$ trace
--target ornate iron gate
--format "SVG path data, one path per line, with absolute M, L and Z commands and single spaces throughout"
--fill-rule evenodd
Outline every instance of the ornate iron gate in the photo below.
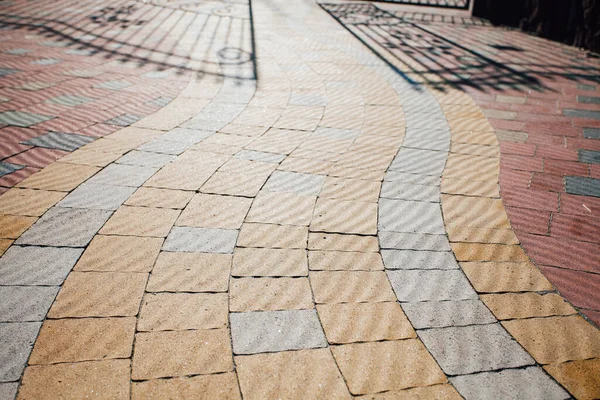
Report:
M 460 9 L 469 10 L 472 0 L 376 0 L 379 1 L 393 3 L 412 5 L 418 5 L 425 6 L 447 8 L 456 9 Z

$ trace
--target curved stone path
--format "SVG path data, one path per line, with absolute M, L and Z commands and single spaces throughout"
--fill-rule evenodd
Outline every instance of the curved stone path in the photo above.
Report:
M 596 398 L 600 333 L 563 300 L 526 256 L 512 232 L 498 193 L 498 146 L 493 129 L 471 97 L 457 90 L 433 91 L 422 85 L 410 86 L 311 2 L 254 2 L 259 83 L 214 77 L 193 81 L 173 102 L 153 115 L 86 146 L 37 173 L 0 196 L 0 212 L 14 217 L 14 242 L 0 259 L 0 288 L 13 302 L 3 306 L 0 336 L 3 341 L 0 398 L 43 398 L 95 396 L 105 398 L 193 397 L 220 398 L 570 398 Z

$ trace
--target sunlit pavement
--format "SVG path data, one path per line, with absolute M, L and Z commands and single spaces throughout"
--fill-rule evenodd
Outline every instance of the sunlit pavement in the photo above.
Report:
M 0 398 L 178 398 L 319 399 L 342 398 L 592 399 L 600 397 L 600 122 L 599 61 L 578 50 L 469 18 L 412 13 L 390 5 L 278 0 L 192 1 L 29 2 L 18 0 L 0 3 Z

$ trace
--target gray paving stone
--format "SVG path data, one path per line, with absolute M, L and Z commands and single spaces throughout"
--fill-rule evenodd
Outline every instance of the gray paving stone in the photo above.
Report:
M 461 300 L 459 301 L 438 301 L 424 302 L 402 303 L 402 307 L 408 318 L 415 329 L 436 328 L 454 326 L 463 326 L 481 324 L 488 324 L 498 322 L 486 306 L 479 300 Z
M 224 253 L 232 253 L 236 243 L 238 234 L 238 230 L 197 228 L 185 227 L 173 227 L 162 247 L 163 251 L 186 252 L 201 252 Z
M 96 54 L 97 52 L 96 50 L 82 49 L 70 49 L 65 51 L 65 54 L 75 55 L 86 56 L 90 56 Z
M 144 76 L 152 79 L 162 79 L 167 78 L 172 75 L 171 74 L 170 71 L 152 71 L 145 74 L 144 75 Z M 164 107 L 164 105 L 161 105 L 161 107 Z
M 16 73 L 20 72 L 20 70 L 8 68 L 0 68 L 0 77 L 7 76 Z
M 46 100 L 46 103 L 57 104 L 59 105 L 73 107 L 85 104 L 95 100 L 86 96 L 76 95 L 72 95 L 68 94 L 66 95 L 60 96 Z
M 163 139 L 160 137 L 149 142 L 137 147 L 137 150 L 156 153 L 174 155 L 178 155 L 182 153 L 190 147 L 187 143 L 177 142 Z
M 11 173 L 21 169 L 25 167 L 23 165 L 11 164 L 13 163 L 0 162 L 0 177 Z
M 115 164 L 111 164 L 98 173 L 87 181 L 89 183 L 104 185 L 124 186 L 139 187 L 147 180 L 158 171 L 158 168 L 127 165 Z
M 194 129 L 176 128 L 164 134 L 159 138 L 166 140 L 177 142 L 185 143 L 191 146 L 215 134 L 213 131 L 206 131 Z
M 460 394 L 467 400 L 510 400 L 533 399 L 556 400 L 570 399 L 572 397 L 552 379 L 538 366 L 521 369 L 508 369 L 497 372 L 487 372 L 463 376 L 450 377 L 450 381 Z
M 153 105 L 160 107 L 164 107 L 168 104 L 174 99 L 170 97 L 159 97 L 147 103 Z M 146 76 L 148 75 L 147 73 Z
M 450 149 L 450 138 L 432 139 L 428 137 L 416 136 L 409 136 L 407 135 L 405 139 L 402 144 L 402 147 L 420 149 L 424 149 L 442 151 L 448 152 Z
M 388 170 L 384 178 L 384 181 L 395 181 L 403 183 L 412 184 L 431 186 L 440 186 L 441 182 L 441 176 L 434 176 L 428 175 L 414 174 L 391 170 Z
M 32 52 L 33 50 L 22 48 L 14 48 L 16 49 L 11 49 L 3 52 L 3 53 L 13 55 L 22 55 L 27 54 Z
M 600 139 L 600 128 L 584 128 L 584 137 L 587 138 L 596 139 Z
M 430 270 L 435 269 L 439 270 L 458 269 L 459 267 L 452 252 L 427 251 L 415 250 L 381 250 L 384 263 L 386 269 L 426 269 Z
M 123 80 L 112 80 L 110 81 L 106 81 L 99 84 L 94 87 L 104 89 L 111 90 L 120 90 L 129 86 L 132 84 L 128 82 Z
M 69 46 L 69 43 L 65 41 L 66 42 L 58 41 L 53 41 L 49 40 L 51 41 L 45 41 L 39 44 L 49 47 L 54 47 L 58 48 L 65 47 Z
M 64 207 L 89 209 L 108 210 L 115 210 L 127 200 L 137 188 L 133 187 L 105 185 L 100 185 L 92 183 L 84 183 L 59 202 L 57 206 Z
M 48 246 L 82 247 L 87 245 L 100 228 L 105 224 L 105 223 L 113 212 L 101 210 L 90 210 L 70 208 L 54 207 L 51 209 L 17 240 L 15 244 L 24 244 Z
M 262 190 L 273 192 L 291 192 L 303 195 L 317 195 L 320 191 L 325 180 L 325 176 L 321 175 L 281 171 L 274 171 L 265 184 Z
M 20 322 L 43 321 L 59 290 L 59 286 L 0 286 L 0 322 Z
M 324 127 L 318 127 L 314 132 L 312 136 L 315 137 L 324 137 L 341 140 L 349 140 L 356 139 L 360 135 L 360 131 L 357 130 L 343 129 Z
M 590 196 L 596 197 L 600 197 L 600 179 L 589 178 L 573 176 L 565 176 L 565 182 L 566 192 L 572 194 Z
M 16 396 L 19 384 L 18 382 L 12 382 L 10 383 L 0 383 L 0 400 L 13 400 Z
M 440 176 L 444 169 L 448 155 L 447 152 L 417 149 L 407 148 L 402 147 L 389 168 L 391 170 L 397 170 L 403 172 L 426 175 Z
M 22 373 L 38 333 L 41 326 L 41 322 L 22 322 L 18 323 L 0 323 L 0 343 L 3 343 L 0 347 L 0 381 L 8 382 L 20 379 Z
M 461 270 L 387 270 L 387 275 L 399 301 L 404 302 L 434 301 L 453 300 L 478 299 L 477 295 L 464 275 Z
M 586 119 L 600 119 L 600 111 L 583 110 L 571 109 L 564 109 L 563 112 L 564 115 L 570 117 Z
M 585 84 L 578 84 L 577 87 L 579 90 L 594 91 L 596 90 L 596 86 L 595 85 Z
M 146 167 L 150 167 L 161 168 L 175 159 L 176 157 L 173 155 L 142 151 L 132 150 L 119 159 L 114 162 L 120 164 L 140 166 Z
M 234 158 L 245 159 L 245 160 L 256 161 L 271 163 L 279 163 L 285 159 L 286 155 L 281 154 L 264 152 L 249 150 L 242 150 L 235 154 Z
M 291 99 L 290 97 L 289 104 L 291 105 L 314 106 L 327 106 L 327 98 L 326 96 L 314 93 L 306 93 L 292 92 Z
M 230 313 L 231 330 L 234 354 L 249 354 L 326 347 L 327 343 L 315 310 L 295 310 L 291 311 L 279 311 L 234 313 Z
M 577 98 L 577 102 L 581 103 L 590 104 L 600 104 L 600 97 L 590 96 L 586 96 L 578 95 Z
M 40 147 L 69 151 L 73 151 L 86 144 L 94 141 L 94 138 L 88 136 L 73 134 L 58 132 L 49 132 L 45 134 L 22 142 L 24 144 Z
M 140 116 L 126 113 L 124 114 L 123 114 L 105 121 L 106 124 L 121 126 L 125 127 L 129 126 L 138 121 L 142 119 L 142 116 Z
M 499 323 L 485 325 L 475 325 L 459 327 L 436 328 L 418 331 L 418 335 L 446 374 L 453 375 L 459 375 L 531 365 L 535 363 L 531 356 L 509 335 Z
M 35 65 L 46 66 L 53 65 L 61 62 L 63 61 L 58 59 L 52 58 L 43 58 L 31 62 L 31 64 Z
M 435 203 L 439 203 L 441 199 L 440 196 L 440 190 L 439 186 L 431 186 L 408 184 L 396 181 L 383 181 L 380 197 L 384 198 L 409 200 L 418 201 L 423 201 Z
M 45 285 L 50 286 L 57 285 L 61 285 L 66 277 L 82 254 L 83 249 L 71 248 L 61 248 L 30 246 L 16 246 L 12 245 L 0 259 L 0 285 Z
M 213 119 L 192 118 L 180 125 L 181 128 L 194 129 L 208 131 L 212 131 L 216 132 L 226 126 L 230 121 L 226 121 Z
M 16 126 L 21 127 L 26 127 L 55 118 L 54 116 L 50 116 L 18 111 L 7 111 L 0 114 L 0 124 Z
M 380 247 L 383 249 L 412 250 L 448 251 L 452 249 L 451 248 L 447 238 L 445 235 L 435 235 L 416 233 L 383 232 L 379 232 L 378 236 L 379 236 Z
M 382 231 L 387 231 L 413 233 L 438 234 L 445 234 L 445 232 L 440 205 L 436 203 L 410 201 L 406 200 L 395 200 L 382 198 L 379 202 L 379 229 Z
M 600 164 L 600 151 L 585 150 L 581 149 L 578 152 L 579 156 L 579 160 L 580 162 L 589 163 Z

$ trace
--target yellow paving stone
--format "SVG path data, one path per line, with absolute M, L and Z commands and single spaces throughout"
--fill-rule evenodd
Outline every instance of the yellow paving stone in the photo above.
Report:
M 195 149 L 188 149 L 179 155 L 172 163 L 179 164 L 181 163 L 186 164 L 192 164 L 199 168 L 204 168 L 208 170 L 215 170 L 231 159 L 231 155 L 219 154 L 214 152 L 194 150 Z
M 214 399 L 231 400 L 241 400 L 241 397 L 235 373 L 230 372 L 222 374 L 205 375 L 181 378 L 165 379 L 157 379 L 140 382 L 134 382 L 132 385 L 132 400 L 160 399 L 187 399 L 210 400 Z
M 465 180 L 488 181 L 497 181 L 499 166 L 499 159 L 479 156 L 475 155 L 469 155 L 450 153 L 446 165 L 444 172 L 444 178 L 452 178 Z
M 287 105 L 282 113 L 284 117 L 302 118 L 309 119 L 319 119 L 322 117 L 324 110 L 329 110 L 329 107 L 325 108 L 320 106 L 313 106 L 291 105 Z
M 314 159 L 301 158 L 289 156 L 278 166 L 277 170 L 296 172 L 304 173 L 325 175 L 330 172 L 334 165 L 333 162 Z
M 440 192 L 446 194 L 452 194 L 468 196 L 499 198 L 500 197 L 499 190 L 499 186 L 497 182 L 492 180 L 488 181 L 472 181 L 450 178 L 442 178 Z
M 237 246 L 246 247 L 271 248 L 305 249 L 307 245 L 308 228 L 299 226 L 285 225 L 280 225 L 253 223 L 244 223 L 241 228 L 237 242 Z
M 259 107 L 247 107 L 232 123 L 243 125 L 248 125 L 271 126 L 279 119 L 282 113 L 282 110 L 277 108 Z
M 492 229 L 509 229 L 510 225 L 503 205 L 501 200 L 488 198 L 448 195 L 442 195 L 442 207 L 445 223 L 467 227 L 485 228 Z
M 278 129 L 273 128 L 259 138 L 245 147 L 246 149 L 266 152 L 284 154 L 290 154 L 301 144 L 305 142 L 311 134 L 310 132 Z
M 393 391 L 355 397 L 358 399 L 363 400 L 420 400 L 424 399 L 447 400 L 459 400 L 463 398 L 460 395 L 452 385 L 448 384 L 439 384 L 431 386 L 417 387 L 400 391 Z
M 161 252 L 152 271 L 146 290 L 152 292 L 226 292 L 228 288 L 233 255 L 225 254 L 193 253 L 173 252 Z
M 352 139 L 339 139 L 326 136 L 312 136 L 301 143 L 300 148 L 305 149 L 311 149 L 316 150 L 327 149 L 328 152 L 341 153 L 346 152 L 351 145 L 353 141 Z
M 305 249 L 278 249 L 256 248 L 236 248 L 234 252 L 232 272 L 232 276 L 307 276 L 308 272 L 307 255 Z
M 136 318 L 131 316 L 126 318 L 84 318 L 76 319 L 46 320 L 42 326 L 29 360 L 29 365 L 42 364 L 52 364 L 62 362 L 73 362 L 122 358 L 128 358 L 131 354 L 135 330 Z
M 452 129 L 452 136 L 451 138 L 452 142 L 476 144 L 482 145 L 497 146 L 498 142 L 494 130 L 490 128 L 490 129 L 483 132 L 476 132 L 471 130 L 467 130 L 459 131 L 455 129 Z
M 0 256 L 8 249 L 13 242 L 13 240 L 5 239 L 0 239 Z
M 111 217 L 100 231 L 101 234 L 125 235 L 140 236 L 166 237 L 181 211 L 176 210 L 156 208 L 140 207 L 122 206 Z
M 398 151 L 398 147 L 382 146 L 377 144 L 357 143 L 356 144 L 356 140 L 349 149 L 348 153 L 362 153 L 366 155 L 376 154 L 382 156 L 388 157 L 388 159 L 396 155 Z
M 362 134 L 370 135 L 388 137 L 404 137 L 405 135 L 406 128 L 405 124 L 401 124 L 393 127 L 377 126 L 368 125 L 364 125 L 361 130 Z
M 91 150 L 85 150 L 81 149 L 68 154 L 60 159 L 63 163 L 77 164 L 93 166 L 100 167 L 104 167 L 121 157 L 123 155 L 120 153 L 113 153 Z
M 379 253 L 340 251 L 309 251 L 308 256 L 310 270 L 383 270 L 384 268 L 382 259 Z
M 164 240 L 160 238 L 137 237 L 129 236 L 116 236 L 96 235 L 86 249 L 74 268 L 75 271 L 122 272 L 150 272 L 158 255 Z
M 322 324 L 329 343 L 334 344 L 415 338 L 416 334 L 400 306 L 397 302 L 385 302 L 383 303 L 358 303 L 336 304 L 324 304 L 317 307 L 319 318 Z
M 189 98 L 178 96 L 166 106 L 154 113 L 133 124 L 134 127 L 147 128 L 159 130 L 169 130 L 173 129 L 189 119 L 197 115 L 209 102 L 210 100 L 193 98 Z
M 238 152 L 244 147 L 240 146 L 233 146 L 215 143 L 207 143 L 203 141 L 191 147 L 190 150 L 201 152 L 207 152 L 220 154 L 225 155 L 233 155 Z
M 261 192 L 256 197 L 246 219 L 247 222 L 254 222 L 275 224 L 308 226 L 311 220 L 316 200 L 316 196 L 303 196 L 292 193 Z
M 548 365 L 543 368 L 570 392 L 576 399 L 589 400 L 600 398 L 600 358 L 593 359 L 567 362 L 559 364 Z
M 363 124 L 363 120 L 356 118 L 347 118 L 343 116 L 331 115 L 325 115 L 321 121 L 319 122 L 319 126 L 335 128 L 340 129 L 346 129 L 357 130 L 361 128 Z
M 532 356 L 539 364 L 555 364 L 567 361 L 594 358 L 600 357 L 600 331 L 581 317 L 574 315 L 543 318 L 520 319 L 501 322 L 508 331 Z
M 309 350 L 291 351 L 243 356 L 236 356 L 235 360 L 242 393 L 245 398 L 250 400 L 275 398 L 288 399 L 350 399 L 351 397 L 329 349 L 311 349 Z
M 314 211 L 314 216 L 310 228 L 311 231 L 321 231 L 339 233 L 350 233 L 357 234 L 372 235 L 377 233 L 377 203 L 319 198 L 316 203 Z
M 163 134 L 164 131 L 152 129 L 141 128 L 132 126 L 128 126 L 118 130 L 104 137 L 104 138 L 109 139 L 131 141 L 131 142 L 136 141 L 140 144 L 153 139 Z
M 218 373 L 232 371 L 233 367 L 230 339 L 227 328 L 226 329 L 143 332 L 136 334 L 131 377 L 135 380 L 144 380 L 156 378 Z
M 300 118 L 288 117 L 282 116 L 273 126 L 276 128 L 296 130 L 305 131 L 314 131 L 319 125 L 323 126 L 319 119 L 312 119 Z
M 168 164 L 159 171 L 144 183 L 143 187 L 152 187 L 168 189 L 185 190 L 197 190 L 214 174 L 219 165 L 196 165 L 181 162 Z
M 351 152 L 347 152 L 341 156 L 335 166 L 341 168 L 367 169 L 372 170 L 386 170 L 394 159 L 395 154 L 386 153 L 388 154 L 372 153 L 371 154 L 359 151 L 355 151 Z
M 404 137 L 385 137 L 374 135 L 361 134 L 355 141 L 354 144 L 364 144 L 368 145 L 390 147 L 395 148 L 399 148 L 402 144 Z
M 146 331 L 183 330 L 198 329 L 207 329 L 228 328 L 228 296 L 224 293 L 147 293 L 144 297 L 139 315 L 137 331 Z
M 129 399 L 130 383 L 129 375 L 130 365 L 130 360 L 105 360 L 67 364 L 43 365 L 34 365 L 26 367 L 20 387 L 18 399 L 31 399 L 52 398 L 56 399 L 71 398 L 84 398 L 93 397 L 97 399 L 120 399 L 124 400 Z
M 252 203 L 252 199 L 241 197 L 212 195 L 199 193 L 195 195 L 177 220 L 176 225 L 181 226 L 228 229 L 239 229 Z
M 315 303 L 336 303 L 359 302 L 377 302 L 396 301 L 397 299 L 391 287 L 386 275 L 384 271 L 311 271 L 309 277 L 314 295 Z
M 514 232 L 510 229 L 494 229 L 482 228 L 468 227 L 451 224 L 447 224 L 446 229 L 450 242 L 490 243 L 494 243 L 511 245 L 515 245 L 520 243 Z
M 66 193 L 40 190 L 13 188 L 0 195 L 0 213 L 11 215 L 36 216 L 41 216 L 49 209 L 65 197 Z
M 312 149 L 298 148 L 292 152 L 290 156 L 294 157 L 310 159 L 334 162 L 338 161 L 340 157 L 340 154 L 323 150 L 316 150 Z
M 452 249 L 458 261 L 505 261 L 524 262 L 529 260 L 527 256 L 520 246 L 516 245 L 490 244 L 484 243 L 451 243 Z
M 137 315 L 147 281 L 148 275 L 144 273 L 83 272 L 71 272 L 64 283 L 48 314 L 48 318 L 84 317 L 133 316 Z
M 349 179 L 333 177 L 330 176 L 326 178 L 320 193 L 320 197 L 324 198 L 350 200 L 357 200 L 369 202 L 377 202 L 382 182 L 359 179 Z
M 188 191 L 164 189 L 144 187 L 140 187 L 125 201 L 125 205 L 150 207 L 157 208 L 163 208 L 182 209 L 186 206 L 193 196 L 195 192 Z
M 236 158 L 232 158 L 227 161 L 219 168 L 219 172 L 226 172 L 231 173 L 246 174 L 250 176 L 260 176 L 267 177 L 277 168 L 277 164 Z
M 478 118 L 466 117 L 462 117 L 458 118 L 452 118 L 448 119 L 448 124 L 452 132 L 470 131 L 477 132 L 484 132 L 488 131 L 493 130 L 493 128 L 485 117 Z
M 534 293 L 506 293 L 502 294 L 480 295 L 481 299 L 497 318 L 501 320 L 523 318 L 540 317 L 575 314 L 576 310 L 563 299 L 560 295 L 553 293 L 542 294 Z
M 268 178 L 268 174 L 251 174 L 224 172 L 217 171 L 201 188 L 201 192 L 235 196 L 240 196 L 255 197 Z
M 0 214 L 0 238 L 7 239 L 16 239 L 32 225 L 38 218 L 32 217 L 22 216 L 8 215 L 4 215 Z
M 500 156 L 500 151 L 498 146 L 492 145 L 493 146 L 487 145 L 474 144 L 468 143 L 452 142 L 450 152 L 453 153 L 468 155 L 476 155 L 480 156 L 496 158 Z
M 66 192 L 74 189 L 82 183 L 100 170 L 100 168 L 86 165 L 79 165 L 55 162 L 17 184 L 18 187 Z
M 275 310 L 314 309 L 311 290 L 308 278 L 242 278 L 232 280 L 230 290 L 230 311 L 235 312 Z
M 379 246 L 377 237 L 373 236 L 343 235 L 339 234 L 319 233 L 309 233 L 308 238 L 308 249 L 311 250 L 349 251 L 354 252 L 379 252 Z
M 206 144 L 215 144 L 227 146 L 243 147 L 255 140 L 254 138 L 237 135 L 222 133 L 217 133 L 200 142 Z
M 461 267 L 477 291 L 485 293 L 492 292 L 513 292 L 553 290 L 553 286 L 531 262 L 460 262 Z
M 356 395 L 403 389 L 419 386 L 426 386 L 447 382 L 447 378 L 421 342 L 417 339 L 409 339 L 409 340 L 351 344 L 347 344 L 339 346 L 332 346 L 332 351 L 339 367 L 345 378 L 351 392 Z
M 80 148 L 78 151 L 95 151 L 122 155 L 134 149 L 144 143 L 151 139 L 127 138 L 121 138 L 117 139 L 109 138 L 101 138 Z

